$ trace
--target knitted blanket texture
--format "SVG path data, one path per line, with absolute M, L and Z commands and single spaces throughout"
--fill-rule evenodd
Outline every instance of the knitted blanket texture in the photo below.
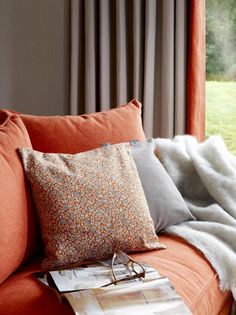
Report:
M 172 140 L 159 138 L 155 139 L 156 150 L 155 152 L 176 185 L 183 197 L 192 214 L 196 217 L 196 221 L 189 221 L 168 227 L 165 231 L 171 234 L 180 236 L 199 249 L 209 261 L 215 269 L 219 277 L 221 291 L 231 290 L 236 301 L 236 156 L 229 153 L 221 137 L 217 136 L 212 136 L 203 143 L 198 143 L 194 137 L 185 135 L 186 136 L 177 136 Z

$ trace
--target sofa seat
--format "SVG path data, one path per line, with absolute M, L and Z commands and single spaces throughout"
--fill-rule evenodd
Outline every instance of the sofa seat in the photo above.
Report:
M 135 254 L 130 255 L 135 259 L 148 263 L 159 271 L 163 275 L 168 277 L 177 291 L 192 311 L 194 315 L 214 315 L 218 314 L 223 315 L 229 314 L 230 309 L 232 302 L 232 296 L 230 292 L 221 292 L 218 285 L 217 274 L 204 257 L 198 250 L 183 240 L 173 236 L 162 234 L 159 239 L 167 246 L 167 249 Z M 54 314 L 61 315 L 74 314 L 69 306 L 64 303 L 60 303 L 59 299 L 55 291 L 39 283 L 32 277 L 31 273 L 40 270 L 40 258 L 35 261 L 30 263 L 10 276 L 5 282 L 0 285 L 0 315 L 50 315 Z
M 72 315 L 73 313 L 69 305 L 67 305 L 64 303 L 60 303 L 59 299 L 55 290 L 47 288 L 47 287 L 37 281 L 32 275 L 33 272 L 40 271 L 41 259 L 36 259 L 38 260 L 33 261 L 20 270 L 12 274 L 5 282 L 0 285 L 0 315 L 52 315 L 56 314 L 59 315 Z
M 181 238 L 162 234 L 164 235 L 159 235 L 161 241 L 167 246 L 167 250 L 154 251 L 145 256 L 144 253 L 132 255 L 132 257 L 141 261 L 145 261 L 158 270 L 161 275 L 168 277 L 178 293 L 189 307 L 194 315 L 204 315 L 229 314 L 233 299 L 231 293 L 227 291 L 223 293 L 220 291 L 217 274 L 201 252 Z

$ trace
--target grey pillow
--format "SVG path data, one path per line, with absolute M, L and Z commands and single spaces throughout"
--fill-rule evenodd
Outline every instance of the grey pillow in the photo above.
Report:
M 154 222 L 156 233 L 171 225 L 190 220 L 195 220 L 195 217 L 190 212 L 186 204 L 177 188 L 167 172 L 162 165 L 154 153 L 154 143 L 153 139 L 148 139 L 141 142 L 135 141 L 131 141 L 131 152 L 136 165 L 143 188 L 149 208 L 150 214 Z

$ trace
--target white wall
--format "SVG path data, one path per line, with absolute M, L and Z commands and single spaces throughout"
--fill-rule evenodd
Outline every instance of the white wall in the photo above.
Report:
M 24 113 L 45 115 L 64 114 L 68 112 L 68 26 L 68 0 L 0 0 L 0 108 L 4 108 L 13 109 Z

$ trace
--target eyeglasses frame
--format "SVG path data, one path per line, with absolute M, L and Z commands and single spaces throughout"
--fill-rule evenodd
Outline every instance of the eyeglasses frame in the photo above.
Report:
M 137 279 L 141 278 L 145 278 L 145 270 L 142 264 L 132 259 L 124 252 L 118 250 L 114 252 L 111 265 L 112 281 L 109 285 L 112 284 L 116 284 L 120 282 Z M 115 259 L 117 259 L 119 262 L 128 267 L 128 269 L 135 273 L 134 275 L 130 275 L 121 279 L 117 279 L 117 278 L 115 275 L 114 267 L 115 263 Z M 135 269 L 134 265 L 138 265 L 141 269 L 142 270 L 141 272 L 137 272 Z M 122 257 L 125 257 L 126 261 L 122 260 L 121 256 Z

